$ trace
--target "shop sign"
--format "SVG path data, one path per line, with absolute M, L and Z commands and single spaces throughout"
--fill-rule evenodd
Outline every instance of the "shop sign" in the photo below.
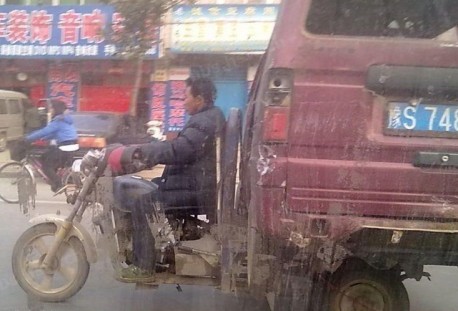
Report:
M 29 58 L 64 58 L 68 59 L 77 58 L 91 59 L 116 57 L 116 47 L 105 38 L 104 34 L 118 30 L 123 17 L 114 11 L 113 6 L 103 5 L 71 6 L 67 5 L 61 6 L 28 6 L 0 5 L 0 57 Z M 152 48 L 146 53 L 148 57 L 158 58 L 158 44 L 154 44 Z
M 150 92 L 149 90 L 150 98 L 150 120 L 155 121 L 159 121 L 163 130 L 164 128 L 164 124 L 166 116 L 166 101 L 167 89 L 168 83 L 164 81 L 164 82 L 160 81 L 150 82 Z
M 169 100 L 167 118 L 166 125 L 167 123 L 167 132 L 174 132 L 181 131 L 186 123 L 187 117 L 184 107 L 185 94 L 186 90 L 186 86 L 185 81 L 169 81 Z
M 208 53 L 227 52 L 260 52 L 266 49 L 272 33 L 278 10 L 278 5 L 179 5 L 174 8 L 172 13 L 171 52 L 186 53 L 204 52 Z
M 48 72 L 47 98 L 55 99 L 62 101 L 66 104 L 68 109 L 75 111 L 77 109 L 79 90 L 79 83 L 80 79 L 78 67 L 73 64 L 67 64 L 64 66 L 57 66 L 51 65 Z
M 156 121 L 160 121 L 165 132 L 177 132 L 182 130 L 186 122 L 188 117 L 185 112 L 184 105 L 186 86 L 185 81 L 181 80 L 165 81 L 156 81 L 150 83 L 150 120 Z

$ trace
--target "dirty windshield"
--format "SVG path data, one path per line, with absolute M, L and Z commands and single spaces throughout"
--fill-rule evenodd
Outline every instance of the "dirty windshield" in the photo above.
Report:
M 0 251 L 0 311 L 147 311 L 151 310 L 204 311 L 458 311 L 458 61 L 458 0 L 0 0 Z

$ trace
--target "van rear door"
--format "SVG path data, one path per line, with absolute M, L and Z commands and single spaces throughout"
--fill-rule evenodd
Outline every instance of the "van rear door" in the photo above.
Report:
M 271 68 L 287 68 L 293 71 L 293 85 L 288 134 L 287 205 L 292 212 L 306 213 L 419 218 L 458 218 L 458 40 L 457 33 L 458 7 L 454 1 L 413 0 L 391 1 L 325 0 L 289 0 L 281 15 L 272 41 L 276 45 L 269 48 L 268 63 Z

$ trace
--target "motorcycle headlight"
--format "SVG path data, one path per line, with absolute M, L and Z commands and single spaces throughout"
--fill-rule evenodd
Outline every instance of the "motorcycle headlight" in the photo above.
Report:
M 105 150 L 103 149 L 102 151 L 96 150 L 91 150 L 86 153 L 83 157 L 82 161 L 83 169 L 89 168 L 93 168 L 97 166 L 99 159 L 103 159 L 103 158 L 105 154 Z

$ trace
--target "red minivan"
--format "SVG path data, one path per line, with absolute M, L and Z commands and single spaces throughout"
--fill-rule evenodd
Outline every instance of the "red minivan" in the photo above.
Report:
M 262 287 L 273 294 L 275 309 L 329 310 L 350 311 L 354 310 L 409 311 L 409 299 L 402 281 L 407 278 L 420 279 L 428 274 L 422 270 L 425 265 L 458 266 L 458 6 L 455 0 L 283 0 L 271 42 L 254 81 L 244 126 L 240 196 L 240 203 L 247 209 L 249 217 L 248 250 L 248 276 L 250 287 Z M 295 276 L 304 276 L 311 288 L 306 294 L 305 283 L 290 285 Z

